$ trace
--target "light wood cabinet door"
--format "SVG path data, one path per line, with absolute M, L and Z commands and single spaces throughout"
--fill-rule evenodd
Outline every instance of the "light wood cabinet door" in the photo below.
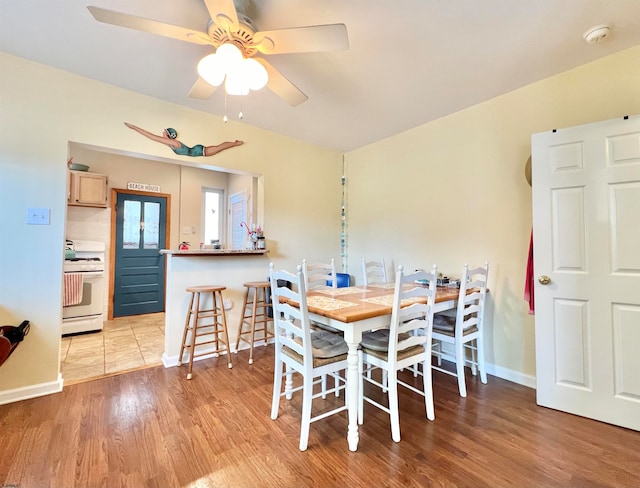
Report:
M 101 174 L 78 171 L 69 171 L 70 176 L 69 191 L 69 197 L 68 204 L 78 206 L 103 207 L 107 207 L 107 176 Z

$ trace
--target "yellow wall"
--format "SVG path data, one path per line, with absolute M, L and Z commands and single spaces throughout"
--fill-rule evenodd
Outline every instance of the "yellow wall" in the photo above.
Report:
M 66 188 L 66 161 L 69 141 L 160 158 L 177 158 L 167 148 L 123 127 L 124 120 L 154 131 L 175 126 L 186 141 L 217 142 L 242 138 L 246 144 L 209 158 L 206 163 L 262 175 L 265 209 L 263 225 L 270 245 L 270 257 L 278 266 L 292 267 L 303 258 L 322 260 L 339 255 L 342 154 L 234 122 L 223 124 L 222 119 L 0 53 L 0 210 L 2 229 L 0 236 L 0 324 L 17 324 L 24 319 L 32 320 L 32 333 L 0 369 L 0 403 L 8 390 L 14 398 L 53 391 L 59 379 L 59 347 Z M 427 267 L 436 262 L 443 273 L 458 276 L 463 263 L 491 262 L 491 302 L 487 333 L 489 372 L 530 385 L 535 371 L 534 324 L 523 299 L 524 272 L 531 220 L 531 191 L 524 178 L 523 167 L 529 155 L 531 133 L 640 113 L 640 46 L 534 84 L 476 106 L 346 154 L 348 203 L 348 271 L 359 279 L 361 256 L 384 256 L 390 266 Z M 50 226 L 25 225 L 25 212 L 27 207 L 51 208 Z
M 526 260 L 531 226 L 531 189 L 524 178 L 524 165 L 530 154 L 530 139 L 532 133 L 640 113 L 640 46 L 527 86 L 478 105 L 346 154 L 348 201 L 348 261 L 350 270 L 357 270 L 362 257 L 384 256 L 390 268 L 402 264 L 406 269 L 429 268 L 435 263 L 445 275 L 459 277 L 464 263 L 479 265 L 488 260 L 490 267 L 491 300 L 486 333 L 488 371 L 533 386 L 535 371 L 534 322 L 523 299 Z
M 263 175 L 263 187 L 258 189 L 268 209 L 262 222 L 270 247 L 269 257 L 279 266 L 291 268 L 305 258 L 318 259 L 337 254 L 339 248 L 342 154 L 233 121 L 225 125 L 220 118 L 141 95 L 8 55 L 0 52 L 0 210 L 2 231 L 0 235 L 0 323 L 18 325 L 24 318 L 31 321 L 31 333 L 0 369 L 0 402 L 55 391 L 59 386 L 59 356 L 62 291 L 62 271 L 66 210 L 66 164 L 69 142 L 113 149 L 124 153 L 145 154 L 159 159 L 172 158 Z M 185 143 L 217 144 L 225 140 L 244 139 L 245 145 L 199 160 L 174 155 L 167 147 L 147 139 L 124 126 L 125 120 L 155 132 L 167 127 L 176 127 Z M 25 210 L 31 207 L 51 209 L 50 225 L 25 225 Z M 265 265 L 265 275 L 247 276 L 247 280 L 264 279 L 269 270 Z

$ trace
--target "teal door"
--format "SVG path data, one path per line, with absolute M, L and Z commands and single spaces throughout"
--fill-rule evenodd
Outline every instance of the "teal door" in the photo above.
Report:
M 166 229 L 167 201 L 166 197 L 123 193 L 118 193 L 116 211 L 115 262 L 113 310 L 114 317 L 118 317 L 160 312 L 164 312 L 164 287 L 165 269 L 164 256 L 159 254 L 159 250 L 165 248 Z

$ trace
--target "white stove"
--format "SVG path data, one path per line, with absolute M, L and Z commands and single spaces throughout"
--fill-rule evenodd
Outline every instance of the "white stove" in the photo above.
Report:
M 64 272 L 76 272 L 99 271 L 104 271 L 104 259 L 96 257 L 92 258 L 81 258 L 78 257 L 74 258 L 65 260 L 63 267 Z
M 63 306 L 62 335 L 101 330 L 103 326 L 104 292 L 105 246 L 104 242 L 84 240 L 67 240 L 67 247 L 75 250 L 75 257 L 65 260 L 63 266 L 64 275 L 75 273 L 82 281 L 82 297 L 80 301 L 71 305 Z
M 75 253 L 75 257 L 65 260 L 63 267 L 64 272 L 104 271 L 105 247 L 105 243 L 100 241 L 78 240 L 67 240 L 67 245 L 73 249 Z

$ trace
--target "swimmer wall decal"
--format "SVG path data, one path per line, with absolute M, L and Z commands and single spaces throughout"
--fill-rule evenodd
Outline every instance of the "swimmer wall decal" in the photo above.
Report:
M 162 135 L 156 135 L 132 124 L 125 122 L 125 124 L 128 128 L 132 129 L 146 137 L 157 142 L 164 144 L 171 148 L 175 154 L 195 157 L 200 156 L 212 156 L 226 149 L 244 144 L 244 142 L 239 140 L 224 142 L 218 145 L 210 145 L 206 146 L 201 144 L 197 144 L 192 147 L 187 146 L 178 139 L 176 130 L 172 128 L 168 128 L 163 131 Z

